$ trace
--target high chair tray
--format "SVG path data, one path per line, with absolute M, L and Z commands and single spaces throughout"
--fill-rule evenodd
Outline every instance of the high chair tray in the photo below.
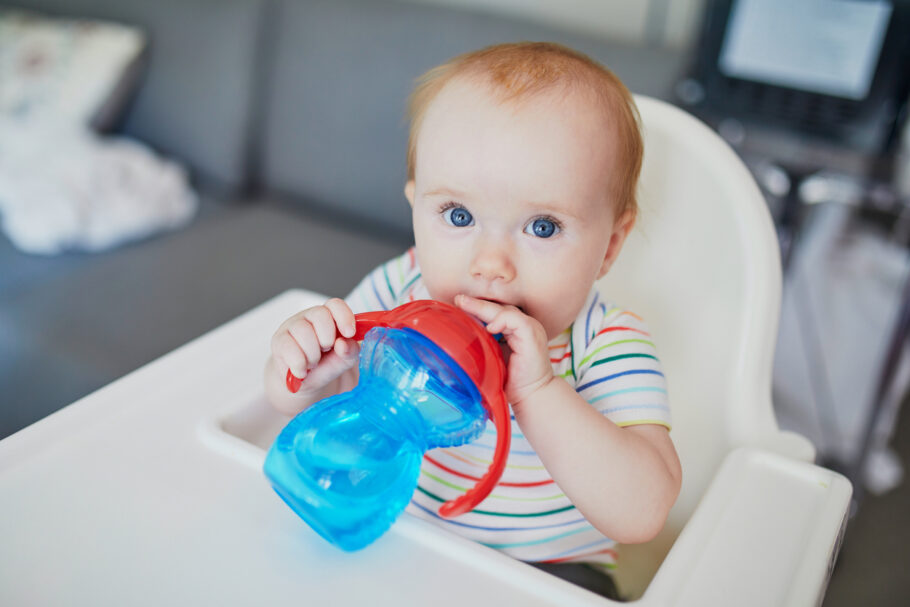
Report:
M 286 316 L 326 299 L 311 292 L 295 291 L 284 294 L 0 442 L 0 605 L 285 605 L 305 603 L 311 605 L 605 605 L 606 600 L 485 547 L 448 534 L 425 522 L 407 517 L 371 546 L 357 553 L 344 553 L 313 533 L 274 493 L 258 465 L 214 447 L 204 428 L 262 400 L 262 372 L 272 332 Z M 247 442 L 251 454 L 262 448 Z
M 482 546 L 447 533 L 430 524 L 404 515 L 384 537 L 360 552 L 344 553 L 318 537 L 274 494 L 260 469 L 264 450 L 281 425 L 262 402 L 261 375 L 271 333 L 285 317 L 325 298 L 303 290 L 284 294 L 0 442 L 0 605 L 106 605 L 247 604 L 380 605 L 607 605 L 609 601 Z M 798 526 L 811 539 L 815 529 L 835 524 L 836 482 L 823 488 L 823 469 L 760 455 L 733 456 L 717 490 L 713 488 L 691 520 L 696 531 L 716 517 L 718 533 L 730 541 L 709 541 L 700 552 L 685 531 L 639 604 L 648 605 L 774 604 L 701 594 L 711 589 L 706 580 L 734 554 L 734 578 L 751 559 L 775 558 L 798 574 L 828 557 L 781 554 L 776 536 L 765 543 L 740 528 L 742 502 L 755 500 L 755 515 L 772 510 L 777 517 L 798 509 Z M 791 525 L 765 525 L 789 534 Z M 752 552 L 761 543 L 769 556 Z M 756 583 L 777 584 L 759 576 Z

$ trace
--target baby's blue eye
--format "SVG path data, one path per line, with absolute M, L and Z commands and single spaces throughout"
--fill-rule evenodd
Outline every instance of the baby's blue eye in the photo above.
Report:
M 542 218 L 538 218 L 528 225 L 525 232 L 540 238 L 549 238 L 558 232 L 559 228 L 555 222 L 549 219 Z
M 463 207 L 455 206 L 444 211 L 444 219 L 451 225 L 457 227 L 465 227 L 471 225 L 473 222 L 473 217 L 469 211 Z

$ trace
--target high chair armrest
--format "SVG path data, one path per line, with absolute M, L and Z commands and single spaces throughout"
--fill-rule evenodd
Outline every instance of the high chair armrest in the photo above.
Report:
M 643 598 L 643 604 L 687 606 L 817 605 L 821 602 L 843 535 L 852 487 L 842 475 L 820 467 L 757 449 L 741 448 L 730 453 L 658 571 Z
M 801 434 L 790 431 L 781 430 L 772 436 L 768 441 L 752 446 L 778 454 L 786 458 L 806 462 L 814 462 L 816 455 L 816 451 L 815 447 L 810 440 Z

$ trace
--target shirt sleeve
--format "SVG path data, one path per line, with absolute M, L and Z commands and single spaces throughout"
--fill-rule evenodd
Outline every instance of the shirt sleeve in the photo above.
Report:
M 355 314 L 368 311 L 389 310 L 400 304 L 403 295 L 409 283 L 414 281 L 411 276 L 416 270 L 413 247 L 402 255 L 380 265 L 364 277 L 345 299 L 349 306 Z
M 671 428 L 666 380 L 659 361 L 655 345 L 644 321 L 633 313 L 617 307 L 602 306 L 600 320 L 586 341 L 581 359 L 577 362 L 578 378 L 575 390 L 599 411 L 618 425 L 657 424 Z

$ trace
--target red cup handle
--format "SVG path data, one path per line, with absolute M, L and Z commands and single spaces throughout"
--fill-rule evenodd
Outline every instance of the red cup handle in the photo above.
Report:
M 497 398 L 495 402 L 490 403 L 490 415 L 496 429 L 497 440 L 492 463 L 486 472 L 471 489 L 462 495 L 441 505 L 439 511 L 440 517 L 451 518 L 466 513 L 472 510 L 491 493 L 500 480 L 508 458 L 511 435 L 511 425 L 508 405 L 503 398 Z
M 286 377 L 286 386 L 288 390 L 292 393 L 296 393 L 299 389 L 301 385 L 303 380 L 295 376 L 289 368 Z

